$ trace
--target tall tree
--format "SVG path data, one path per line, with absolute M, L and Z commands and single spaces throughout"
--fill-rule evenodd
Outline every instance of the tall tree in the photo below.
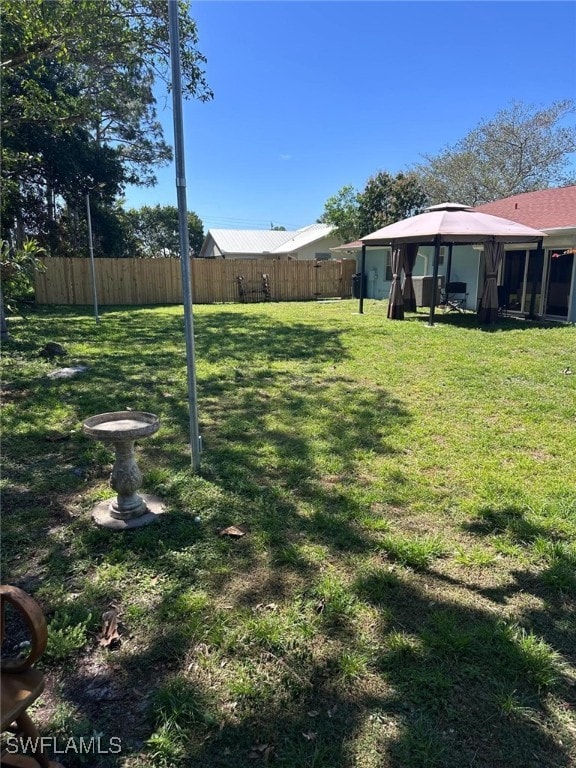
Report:
M 1 63 L 3 78 L 18 78 L 22 84 L 19 101 L 4 99 L 1 126 L 6 129 L 32 121 L 51 125 L 90 124 L 100 140 L 114 140 L 134 146 L 137 136 L 144 139 L 146 132 L 153 130 L 152 142 L 161 141 L 161 134 L 156 134 L 155 100 L 150 88 L 157 78 L 170 84 L 170 59 L 167 8 L 165 0 L 26 0 L 3 0 L 0 11 L 3 34 L 2 59 Z M 183 89 L 184 97 L 211 98 L 202 67 L 206 59 L 195 49 L 198 41 L 195 23 L 188 14 L 189 0 L 180 0 L 179 11 Z M 42 86 L 41 78 L 45 67 L 55 64 L 68 70 L 77 90 L 73 94 L 65 88 L 47 91 Z
M 326 200 L 324 212 L 318 221 L 333 225 L 337 236 L 345 242 L 350 242 L 389 224 L 422 211 L 427 202 L 427 196 L 420 184 L 418 177 L 412 173 L 398 173 L 395 177 L 384 171 L 380 171 L 368 179 L 363 192 L 357 192 L 352 185 L 346 185 L 338 193 Z
M 359 208 L 359 197 L 358 193 L 352 185 L 345 185 L 334 195 L 327 200 L 324 206 L 324 211 L 318 222 L 332 225 L 335 228 L 334 235 L 345 243 L 353 241 L 360 236 L 359 218 L 358 214 Z
M 166 0 L 1 0 L 0 17 L 3 32 L 1 74 L 2 169 L 4 185 L 2 224 L 4 236 L 10 239 L 18 228 L 23 230 L 25 223 L 40 214 L 42 198 L 44 202 L 43 224 L 38 223 L 40 230 L 55 219 L 55 199 L 62 200 L 63 190 L 73 197 L 76 192 L 70 183 L 72 152 L 61 152 L 57 163 L 50 162 L 55 146 L 73 143 L 75 156 L 100 155 L 100 165 L 112 173 L 108 185 L 130 183 L 148 185 L 155 182 L 155 168 L 171 160 L 171 148 L 166 144 L 156 114 L 156 103 L 152 87 L 157 79 L 170 83 L 170 56 Z M 204 56 L 198 52 L 196 24 L 188 15 L 189 0 L 179 0 L 183 95 L 207 100 L 212 95 L 203 73 Z M 76 163 L 75 179 L 85 173 L 87 186 L 94 183 L 94 176 Z M 27 214 L 17 222 L 17 214 Z
M 135 255 L 155 258 L 169 256 L 173 257 L 178 255 L 180 247 L 179 236 L 179 224 L 178 209 L 174 206 L 157 206 L 144 206 L 139 209 L 132 209 L 127 212 L 127 216 L 132 228 L 136 247 L 136 252 L 130 255 Z M 188 211 L 188 230 L 189 244 L 191 255 L 198 255 L 204 239 L 204 234 L 202 222 L 194 212 Z
M 499 112 L 490 120 L 482 122 L 455 145 L 446 148 L 437 155 L 425 155 L 425 162 L 414 167 L 433 204 L 448 201 L 458 202 L 472 206 L 521 193 L 575 182 L 574 173 L 571 177 L 566 173 L 571 157 L 576 150 L 576 125 L 567 125 L 567 120 L 576 110 L 574 102 L 569 100 L 556 101 L 544 109 L 517 102 Z
M 93 204 L 110 205 L 121 190 L 125 176 L 118 149 L 95 143 L 85 129 L 77 127 L 55 134 L 40 125 L 26 124 L 15 135 L 5 137 L 3 177 L 10 186 L 9 191 L 2 199 L 2 230 L 6 239 L 20 246 L 23 235 L 12 237 L 17 231 L 33 235 L 49 253 L 63 255 L 69 246 L 62 238 L 60 219 L 66 210 L 85 216 L 85 194 L 91 192 Z
M 415 174 L 398 173 L 395 177 L 384 171 L 380 171 L 368 179 L 364 190 L 359 196 L 359 207 L 358 211 L 359 229 L 364 235 L 407 217 L 422 211 L 427 202 L 427 196 Z

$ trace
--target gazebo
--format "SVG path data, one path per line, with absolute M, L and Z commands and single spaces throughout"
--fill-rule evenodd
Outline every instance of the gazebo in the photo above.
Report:
M 479 321 L 484 324 L 494 323 L 498 315 L 497 274 L 506 243 L 537 243 L 537 249 L 541 251 L 545 233 L 510 220 L 483 213 L 464 205 L 447 202 L 427 208 L 424 213 L 404 219 L 374 232 L 361 239 L 362 246 L 360 292 L 360 313 L 363 313 L 363 298 L 366 248 L 372 246 L 386 246 L 392 249 L 391 263 L 393 276 L 390 292 L 388 315 L 389 319 L 403 319 L 405 310 L 416 311 L 416 302 L 412 279 L 412 272 L 419 246 L 427 245 L 434 246 L 432 288 L 429 324 L 433 326 L 436 301 L 436 288 L 438 280 L 440 249 L 444 244 L 449 247 L 447 270 L 449 280 L 450 266 L 453 246 L 464 245 L 483 245 L 485 257 L 485 273 L 483 290 L 478 310 Z M 400 285 L 402 269 L 405 274 L 404 286 Z

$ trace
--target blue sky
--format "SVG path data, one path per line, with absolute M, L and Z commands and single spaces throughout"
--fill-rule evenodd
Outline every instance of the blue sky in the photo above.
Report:
M 325 201 L 347 183 L 361 190 L 369 176 L 381 169 L 395 173 L 459 140 L 475 126 L 517 100 L 541 106 L 576 95 L 575 35 L 576 4 L 572 2 L 437 2 L 255 1 L 199 0 L 191 5 L 198 26 L 200 50 L 207 56 L 207 79 L 216 96 L 211 103 L 184 102 L 185 152 L 188 208 L 196 212 L 208 228 L 268 228 L 272 223 L 294 229 L 314 222 L 322 213 Z M 157 186 L 150 189 L 127 188 L 126 207 L 176 203 L 174 167 L 159 169 Z M 169 142 L 173 136 L 171 100 L 159 99 L 160 115 Z

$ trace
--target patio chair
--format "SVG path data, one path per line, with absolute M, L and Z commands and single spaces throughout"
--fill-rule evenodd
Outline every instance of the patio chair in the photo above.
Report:
M 508 292 L 504 285 L 497 286 L 498 298 L 498 314 L 505 317 L 508 313 Z
M 0 638 L 4 644 L 7 610 L 7 605 L 11 605 L 23 621 L 30 636 L 29 646 L 23 642 L 17 643 L 16 648 L 25 648 L 26 655 L 6 658 L 3 653 L 0 665 L 0 696 L 1 728 L 2 734 L 9 733 L 11 737 L 4 740 L 0 757 L 0 766 L 7 768 L 62 768 L 58 762 L 50 761 L 43 748 L 43 744 L 37 729 L 26 711 L 39 697 L 44 689 L 44 675 L 31 666 L 44 652 L 47 642 L 47 627 L 45 618 L 39 605 L 22 590 L 13 586 L 0 585 Z M 19 639 L 21 627 L 17 627 Z
M 265 301 L 271 301 L 271 293 L 270 278 L 269 274 L 261 273 L 260 281 L 247 282 L 243 275 L 237 275 L 236 280 L 240 301 L 243 303 Z
M 445 312 L 453 311 L 464 312 L 466 308 L 467 296 L 467 284 L 464 282 L 447 282 L 441 296 L 441 304 L 444 308 Z

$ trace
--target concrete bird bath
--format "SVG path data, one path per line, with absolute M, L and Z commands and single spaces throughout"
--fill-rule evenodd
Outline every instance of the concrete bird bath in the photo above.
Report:
M 125 411 L 99 414 L 86 419 L 83 424 L 83 431 L 88 437 L 106 443 L 113 443 L 115 450 L 115 461 L 110 478 L 110 485 L 117 494 L 116 498 L 101 502 L 94 507 L 92 516 L 97 525 L 117 530 L 139 527 L 155 522 L 158 516 L 164 512 L 164 506 L 158 497 L 137 493 L 142 481 L 142 476 L 135 460 L 134 451 L 135 440 L 152 435 L 157 431 L 160 425 L 158 417 L 151 413 L 136 411 Z

